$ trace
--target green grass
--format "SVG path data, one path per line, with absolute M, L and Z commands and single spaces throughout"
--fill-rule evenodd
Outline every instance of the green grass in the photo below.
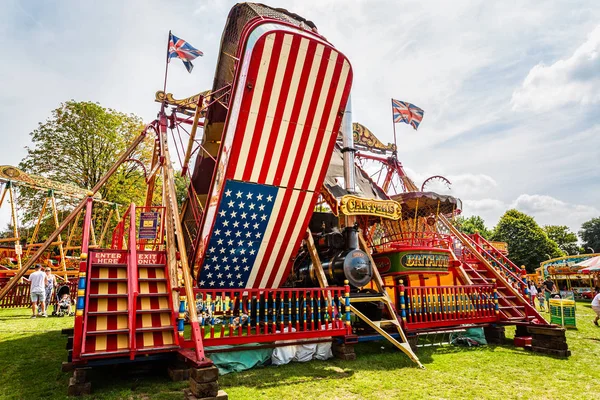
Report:
M 335 359 L 325 362 L 294 363 L 279 367 L 265 367 L 220 377 L 220 384 L 232 399 L 344 399 L 497 399 L 591 399 L 600 397 L 600 330 L 591 323 L 593 314 L 588 303 L 578 302 L 577 321 L 579 330 L 568 330 L 568 342 L 573 354 L 568 360 L 531 353 L 509 345 L 468 348 L 449 346 L 421 349 L 418 354 L 426 370 L 414 368 L 405 355 L 395 350 L 386 342 L 362 344 L 356 347 L 358 359 L 354 361 L 342 361 Z M 59 331 L 72 324 L 72 318 L 29 319 L 29 309 L 0 310 L 0 399 L 65 399 L 69 374 L 60 372 L 61 361 L 66 361 L 65 338 Z M 123 370 L 109 368 L 92 374 L 94 399 L 181 399 L 185 382 L 171 383 L 163 369 L 149 374 L 125 374 Z M 511 336 L 515 330 L 507 327 L 507 336 Z

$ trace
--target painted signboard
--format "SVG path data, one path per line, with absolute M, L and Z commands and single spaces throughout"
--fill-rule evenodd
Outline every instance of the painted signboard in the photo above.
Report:
M 404 273 L 427 272 L 447 272 L 449 267 L 450 260 L 450 256 L 448 252 L 431 250 L 417 251 L 419 250 L 411 250 L 407 251 L 389 252 L 379 255 L 374 255 L 373 258 L 380 273 Z
M 157 212 L 140 212 L 139 232 L 138 230 L 139 239 L 148 239 L 153 240 L 157 238 L 158 231 L 159 213 Z

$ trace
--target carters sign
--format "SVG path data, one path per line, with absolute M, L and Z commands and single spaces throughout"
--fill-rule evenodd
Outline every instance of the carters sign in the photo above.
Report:
M 340 205 L 340 209 L 344 215 L 368 215 L 381 217 L 396 220 L 400 219 L 401 215 L 401 206 L 398 202 L 391 200 L 383 200 L 365 199 L 350 195 L 346 195 L 341 198 Z

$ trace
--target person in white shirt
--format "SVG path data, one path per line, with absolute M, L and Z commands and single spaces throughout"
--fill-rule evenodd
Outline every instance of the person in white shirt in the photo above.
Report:
M 535 283 L 532 281 L 530 281 L 529 289 L 531 301 L 532 304 L 535 308 L 535 299 L 537 298 L 538 292 Z
M 38 301 L 41 306 L 42 311 L 41 316 L 43 317 L 47 317 L 46 311 L 45 296 L 45 288 L 47 284 L 47 278 L 45 273 L 42 269 L 42 265 L 37 263 L 36 267 L 36 271 L 29 276 L 30 286 L 30 295 L 32 303 L 32 307 L 33 313 L 32 318 L 36 318 L 38 314 Z
M 592 301 L 591 306 L 593 310 L 596 314 L 596 316 L 593 322 L 597 326 L 599 326 L 598 321 L 600 318 L 600 289 L 596 288 L 595 295 Z

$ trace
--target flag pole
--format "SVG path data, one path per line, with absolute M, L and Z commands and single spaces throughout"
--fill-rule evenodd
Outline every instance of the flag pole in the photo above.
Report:
M 163 88 L 163 92 L 165 96 L 165 101 L 166 99 L 166 90 L 167 80 L 169 61 L 169 51 L 171 36 L 171 30 L 169 30 L 167 45 L 166 58 L 166 66 L 165 71 Z M 164 110 L 165 103 L 163 101 L 162 109 Z
M 393 101 L 393 97 L 391 100 L 392 108 L 392 117 L 393 125 L 394 143 L 395 147 L 396 145 L 396 150 L 393 152 L 396 153 L 397 151 L 398 146 L 397 148 L 396 132 L 396 128 L 395 130 L 396 123 L 394 119 Z

